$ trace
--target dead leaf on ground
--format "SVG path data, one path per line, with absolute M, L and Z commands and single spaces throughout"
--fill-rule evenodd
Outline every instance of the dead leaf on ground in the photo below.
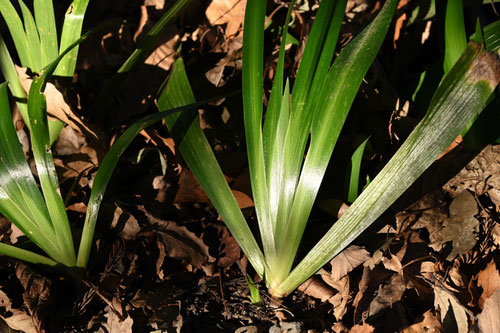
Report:
M 430 333 L 439 333 L 443 332 L 443 330 L 440 322 L 430 309 L 421 316 L 416 320 L 414 324 L 401 330 L 401 333 L 419 333 L 423 332 Z
M 500 289 L 500 273 L 498 269 L 494 260 L 492 259 L 488 264 L 484 270 L 480 271 L 477 275 L 477 282 L 478 286 L 482 288 L 483 292 L 479 299 L 479 304 L 481 308 L 484 308 L 485 301 L 491 297 L 496 290 Z
M 170 257 L 176 258 L 181 260 L 187 264 L 188 269 L 198 268 L 204 268 L 204 265 L 215 262 L 215 258 L 210 255 L 208 246 L 204 243 L 202 239 L 192 232 L 188 230 L 185 226 L 181 226 L 172 221 L 165 221 L 154 217 L 142 207 L 138 208 L 145 213 L 150 223 L 155 225 L 154 233 L 156 236 L 156 241 L 159 247 L 164 247 L 165 252 Z M 158 262 L 157 265 L 162 266 Z
M 479 221 L 474 216 L 478 213 L 478 209 L 476 201 L 473 195 L 469 191 L 464 191 L 457 196 L 450 205 L 450 217 L 445 220 L 443 224 L 443 242 L 452 241 L 453 249 L 446 259 L 450 260 L 454 259 L 457 255 L 461 255 L 470 250 L 476 243 L 476 238 L 479 226 Z
M 107 332 L 117 332 L 124 333 L 133 332 L 132 329 L 133 323 L 133 319 L 129 316 L 122 321 L 119 316 L 113 311 L 107 307 L 107 312 L 104 316 L 108 319 L 103 324 L 107 330 Z
M 217 263 L 219 267 L 229 267 L 239 259 L 241 255 L 241 250 L 236 240 L 231 234 L 227 228 L 228 227 L 218 224 L 212 224 L 218 231 L 221 244 L 219 252 L 220 256 Z
M 51 294 L 52 290 L 52 284 L 50 279 L 41 276 L 34 271 L 28 266 L 20 262 L 16 264 L 16 275 L 19 281 L 25 290 L 23 294 L 23 299 L 30 314 L 33 322 L 38 331 L 43 332 L 48 323 L 46 322 L 51 316 L 51 311 L 53 299 Z
M 498 332 L 500 331 L 500 289 L 496 289 L 494 293 L 484 302 L 484 307 L 482 312 L 477 316 L 478 322 L 478 326 L 481 333 Z
M 443 189 L 454 197 L 465 190 L 469 190 L 478 195 L 482 195 L 484 191 L 488 191 L 492 186 L 488 184 L 491 176 L 500 175 L 500 145 L 488 145 L 454 177 L 443 186 Z
M 44 94 L 46 97 L 48 115 L 60 120 L 74 129 L 81 132 L 94 140 L 99 141 L 100 136 L 95 129 L 91 128 L 88 124 L 84 123 L 80 118 L 71 108 L 66 102 L 62 94 L 50 81 L 45 88 Z M 16 66 L 16 70 L 17 72 L 24 90 L 28 93 L 33 80 L 28 76 L 26 68 Z
M 176 53 L 177 47 L 180 41 L 180 36 L 175 26 L 171 26 L 166 33 L 165 41 L 154 50 L 145 61 L 145 65 L 146 64 L 159 67 L 166 71 L 168 71 L 175 60 Z
M 246 0 L 213 0 L 206 10 L 205 14 L 211 25 L 221 25 L 227 23 L 226 32 L 226 36 L 229 37 L 236 35 L 241 27 L 243 26 L 245 9 L 246 5 Z
M 324 283 L 324 282 L 317 278 L 318 277 L 313 276 L 299 286 L 298 290 L 310 296 L 321 300 L 321 302 L 329 301 L 329 300 L 335 293 L 335 291 Z
M 459 333 L 467 333 L 469 329 L 467 314 L 464 307 L 453 294 L 452 292 L 438 286 L 435 286 L 434 290 L 435 296 L 434 305 L 437 311 L 439 308 L 441 322 L 444 332 L 451 332 L 456 331 Z
M 375 328 L 372 326 L 366 323 L 364 323 L 361 325 L 358 324 L 353 326 L 349 332 L 350 333 L 371 333 L 375 331 Z
M 401 300 L 403 294 L 407 288 L 406 283 L 403 277 L 398 274 L 394 274 L 389 280 L 386 284 L 382 285 L 378 288 L 377 295 L 374 300 L 370 303 L 368 315 L 370 316 L 374 316 L 382 310 L 393 305 L 395 303 Z
M 362 247 L 355 245 L 351 245 L 344 250 L 331 260 L 330 263 L 332 267 L 331 274 L 331 282 L 337 281 L 344 276 L 352 271 L 363 263 L 370 258 L 370 254 Z
M 27 333 L 39 333 L 31 317 L 25 312 L 19 309 L 13 307 L 11 299 L 0 289 L 0 318 L 4 320 L 7 325 L 13 330 L 21 331 Z

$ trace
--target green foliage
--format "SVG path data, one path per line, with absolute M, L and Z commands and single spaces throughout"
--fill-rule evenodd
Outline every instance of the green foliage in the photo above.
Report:
M 470 44 L 444 79 L 435 94 L 426 116 L 391 160 L 355 201 L 350 208 L 296 267 L 291 269 L 310 212 L 339 134 L 358 89 L 384 38 L 398 1 L 387 1 L 375 20 L 346 46 L 330 67 L 346 1 L 322 1 L 316 17 L 293 88 L 283 78 L 284 48 L 287 42 L 287 33 L 285 28 L 272 90 L 263 126 L 263 37 L 266 0 L 247 2 L 243 56 L 243 97 L 245 128 L 252 189 L 263 247 L 261 251 L 243 218 L 201 130 L 197 114 L 170 116 L 166 123 L 184 158 L 259 275 L 263 277 L 271 293 L 276 296 L 287 295 L 345 247 L 387 209 L 439 155 L 451 143 L 470 120 L 481 111 L 488 97 L 498 84 L 499 74 L 491 76 L 483 75 L 479 68 L 498 68 L 498 58 L 491 53 L 482 53 L 478 45 Z M 178 60 L 167 83 L 161 91 L 158 103 L 161 107 L 179 106 L 194 102 L 194 97 L 189 85 L 182 60 Z M 302 159 L 308 140 L 309 144 L 305 160 Z

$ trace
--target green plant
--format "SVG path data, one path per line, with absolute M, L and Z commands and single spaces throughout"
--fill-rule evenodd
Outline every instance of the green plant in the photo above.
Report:
M 170 114 L 191 109 L 203 103 L 197 103 L 185 107 L 163 112 L 141 119 L 128 128 L 119 138 L 106 155 L 101 164 L 94 180 L 78 252 L 75 251 L 72 232 L 60 191 L 51 151 L 50 123 L 47 117 L 46 99 L 43 93 L 49 79 L 56 73 L 69 73 L 74 71 L 75 59 L 67 56 L 74 53 L 77 46 L 98 29 L 95 29 L 68 44 L 63 28 L 62 41 L 67 47 L 43 68 L 35 67 L 39 73 L 34 78 L 27 96 L 23 90 L 6 46 L 0 35 L 0 68 L 8 81 L 8 85 L 20 108 L 30 131 L 33 154 L 41 188 L 41 192 L 25 158 L 12 121 L 6 83 L 0 84 L 0 212 L 7 217 L 39 248 L 45 252 L 46 256 L 34 251 L 0 243 L 0 254 L 9 256 L 32 263 L 51 266 L 59 269 L 77 280 L 81 279 L 89 260 L 96 221 L 100 205 L 107 185 L 120 156 L 140 131 Z M 167 25 L 171 23 L 189 1 L 179 0 L 183 7 L 175 6 L 165 14 L 166 19 L 160 20 L 159 27 L 153 28 L 147 43 L 139 46 L 139 56 L 136 51 L 127 62 L 126 72 L 139 62 L 153 50 L 153 45 Z M 82 15 L 87 2 L 75 0 L 70 7 L 65 22 L 70 21 L 69 15 Z M 8 21 L 18 22 L 17 12 L 7 12 L 12 5 L 1 2 L 0 9 Z M 33 48 L 32 43 L 39 45 L 32 40 L 26 45 L 17 46 L 21 58 L 23 53 L 23 46 Z M 30 22 L 27 10 L 21 1 L 26 23 Z M 78 25 L 78 34 L 81 27 L 81 21 L 67 23 L 74 28 Z M 22 29 L 11 28 L 11 32 L 24 33 Z M 23 41 L 22 37 L 17 37 L 13 33 L 14 41 Z
M 10 1 L 1 1 L 0 6 L 0 11 L 10 31 L 22 66 L 29 68 L 32 72 L 37 73 L 52 62 L 80 37 L 84 17 L 89 0 L 74 0 L 69 6 L 65 16 L 59 44 L 57 37 L 57 32 L 52 1 L 33 0 L 34 17 L 22 0 L 18 0 L 23 17 L 23 21 Z M 24 119 L 28 119 L 26 100 L 26 95 L 17 76 L 14 66 L 3 61 L 2 71 L 10 84 L 11 91 L 16 98 L 18 106 Z M 72 77 L 74 73 L 79 46 L 75 46 L 61 61 L 54 74 L 65 77 Z M 49 120 L 49 129 L 51 142 L 55 141 L 64 125 L 63 121 L 55 120 Z M 4 50 L 4 58 L 6 50 L 3 40 L 0 35 L 0 45 Z
M 197 114 L 193 112 L 173 115 L 165 119 L 166 123 L 183 157 L 243 250 L 256 271 L 265 281 L 272 295 L 280 297 L 290 293 L 357 237 L 397 199 L 450 144 L 473 117 L 481 111 L 500 79 L 500 66 L 498 57 L 489 51 L 483 52 L 478 44 L 470 43 L 438 87 L 430 104 L 427 114 L 386 166 L 371 182 L 346 212 L 304 258 L 292 269 L 298 247 L 313 204 L 336 142 L 356 93 L 385 36 L 397 4 L 396 0 L 388 0 L 375 19 L 343 49 L 330 67 L 346 1 L 322 1 L 312 28 L 297 76 L 292 89 L 284 79 L 283 70 L 288 31 L 284 30 L 276 73 L 264 121 L 262 97 L 263 85 L 263 41 L 266 0 L 247 1 L 243 47 L 243 103 L 248 155 L 253 195 L 263 247 L 262 251 L 247 224 L 227 184 L 200 126 Z M 179 58 L 158 99 L 160 108 L 177 107 L 195 102 L 182 62 Z M 302 159 L 309 139 L 306 159 Z M 293 8 L 292 0 L 286 23 Z

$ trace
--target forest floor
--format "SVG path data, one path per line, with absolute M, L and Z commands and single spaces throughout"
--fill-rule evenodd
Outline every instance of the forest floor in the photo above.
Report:
M 0 260 L 0 332 L 392 332 L 492 332 L 500 330 L 500 146 L 492 140 L 470 148 L 461 136 L 390 209 L 354 242 L 293 293 L 282 300 L 272 299 L 196 180 L 183 161 L 165 127 L 161 123 L 141 132 L 123 155 L 108 186 L 99 217 L 87 279 L 80 287 L 57 273 L 2 256 Z M 144 64 L 132 72 L 110 106 L 92 114 L 85 113 L 105 81 L 113 75 L 148 30 L 161 16 L 172 1 L 156 0 L 91 0 L 83 30 L 118 18 L 121 23 L 110 26 L 81 46 L 77 72 L 64 100 L 100 140 L 96 142 L 72 123 L 65 127 L 55 145 L 54 154 L 63 196 L 69 194 L 67 211 L 76 234 L 82 228 L 93 179 L 105 153 L 123 130 L 137 118 L 157 111 L 154 99 L 175 58 L 182 55 L 197 101 L 240 90 L 244 0 L 196 0 L 169 31 L 164 40 Z M 442 60 L 440 20 L 428 13 L 415 13 L 416 1 L 402 0 L 380 53 L 361 86 L 340 138 L 313 211 L 298 256 L 302 258 L 339 216 L 339 204 L 346 200 L 344 186 L 351 154 L 364 139 L 371 137 L 362 164 L 362 178 L 374 178 L 422 117 L 431 96 L 423 90 L 415 94 L 421 73 Z M 240 93 L 200 108 L 201 123 L 232 190 L 252 229 L 257 231 L 248 172 Z M 277 59 L 280 27 L 285 18 L 288 2 L 273 1 L 268 6 L 265 59 L 265 88 L 270 89 Z M 338 51 L 376 15 L 381 1 L 349 0 L 339 42 Z M 317 7 L 314 1 L 298 1 L 289 32 L 300 42 L 310 29 Z M 5 218 L 0 216 L 0 241 L 21 244 L 26 237 Z M 286 60 L 286 73 L 293 79 L 302 56 L 303 42 L 290 45 Z M 499 19 L 491 4 L 472 7 L 468 14 L 492 21 Z M 245 278 L 248 274 L 260 287 L 262 304 L 252 304 Z M 19 137 L 30 156 L 27 127 L 17 123 Z M 56 17 L 62 17 L 66 8 L 56 2 Z

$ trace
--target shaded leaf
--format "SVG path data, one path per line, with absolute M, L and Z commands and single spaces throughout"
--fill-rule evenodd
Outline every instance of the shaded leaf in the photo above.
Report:
M 429 310 L 420 316 L 414 324 L 401 330 L 401 333 L 418 333 L 422 332 L 431 333 L 439 333 L 443 332 L 441 324 L 434 314 Z
M 13 307 L 11 299 L 0 289 L 0 318 L 4 320 L 7 325 L 12 329 L 21 331 L 27 333 L 38 333 L 38 332 L 32 319 L 29 315 L 19 309 Z
M 484 303 L 484 308 L 482 312 L 477 316 L 479 329 L 481 333 L 494 332 L 500 331 L 500 289 L 497 289 Z
M 436 309 L 439 309 L 440 313 L 440 317 L 443 328 L 445 332 L 458 331 L 458 333 L 468 333 L 468 320 L 466 312 L 463 306 L 451 292 L 443 288 L 436 286 L 434 290 L 435 296 L 434 305 Z
M 205 14 L 211 25 L 217 25 L 228 24 L 225 30 L 226 36 L 230 37 L 236 35 L 241 27 L 243 26 L 245 9 L 246 4 L 247 0 L 213 0 L 206 10 Z
M 478 273 L 477 278 L 478 286 L 482 287 L 483 291 L 479 299 L 479 304 L 481 308 L 484 308 L 486 300 L 490 298 L 496 291 L 496 290 L 500 289 L 500 273 L 496 266 L 493 258 L 488 264 L 485 269 Z
M 363 263 L 371 257 L 368 251 L 361 247 L 356 245 L 351 245 L 330 261 L 331 267 L 332 265 L 331 276 L 333 281 L 337 281 Z
M 457 256 L 462 254 L 470 250 L 475 245 L 479 224 L 478 220 L 474 217 L 478 212 L 477 204 L 473 195 L 469 191 L 464 191 L 456 197 L 450 205 L 450 218 L 446 219 L 443 224 L 443 242 L 452 241 L 453 245 L 453 249 L 446 259 L 451 260 Z

